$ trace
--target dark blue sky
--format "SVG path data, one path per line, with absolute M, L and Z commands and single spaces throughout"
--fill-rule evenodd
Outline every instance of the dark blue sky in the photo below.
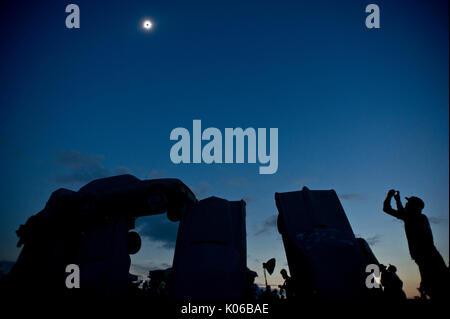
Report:
M 247 202 L 248 264 L 261 275 L 260 263 L 274 255 L 284 267 L 285 257 L 281 241 L 274 226 L 274 192 L 297 190 L 305 185 L 312 189 L 335 189 L 340 196 L 355 233 L 369 239 L 380 262 L 397 264 L 409 295 L 414 295 L 418 282 L 418 269 L 409 257 L 402 225 L 381 212 L 382 201 L 388 188 L 400 189 L 403 195 L 418 195 L 426 202 L 425 213 L 430 217 L 437 246 L 448 263 L 449 151 L 448 1 L 122 1 L 74 1 L 81 9 L 81 29 L 65 29 L 65 1 L 9 1 L 0 6 L 0 145 L 1 149 L 0 224 L 0 260 L 14 260 L 17 255 L 15 229 L 43 207 L 51 192 L 61 186 L 76 190 L 90 179 L 128 172 L 140 178 L 178 177 L 193 189 L 199 198 L 215 195 L 232 200 L 244 198 Z M 279 131 L 279 169 L 275 175 L 259 175 L 257 164 L 208 165 L 204 164 L 175 165 L 169 160 L 170 130 L 180 126 L 192 129 L 192 119 L 201 119 L 203 127 L 277 127 Z M 171 263 L 174 226 L 152 216 L 141 222 L 139 227 L 150 236 L 142 250 L 133 260 L 140 270 Z M 365 5 L 376 2 L 381 8 L 381 29 L 365 29 Z M 156 25 L 149 34 L 139 29 L 139 22 L 149 16 Z

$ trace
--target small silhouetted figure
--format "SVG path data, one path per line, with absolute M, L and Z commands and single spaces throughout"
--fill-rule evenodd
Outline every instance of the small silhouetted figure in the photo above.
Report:
M 403 290 L 403 283 L 396 273 L 398 269 L 394 265 L 390 265 L 387 268 L 384 264 L 380 264 L 381 276 L 381 284 L 383 288 L 384 295 L 387 300 L 391 300 L 393 301 L 398 300 L 398 301 L 406 299 L 406 295 Z
M 280 294 L 284 293 L 282 292 L 285 291 L 286 293 L 286 298 L 289 299 L 293 298 L 294 295 L 293 290 L 293 284 L 292 279 L 287 273 L 286 269 L 282 269 L 280 272 L 280 273 L 282 277 L 285 281 L 284 281 L 283 285 L 279 285 L 280 290 Z
M 248 268 L 247 267 L 246 276 L 246 295 L 248 300 L 252 300 L 253 301 L 257 300 L 258 296 L 258 290 L 259 290 L 258 286 L 254 282 L 256 277 L 258 276 L 256 272 L 252 271 Z
M 418 197 L 412 197 L 406 198 L 407 202 L 404 208 L 402 204 L 399 191 L 391 190 L 388 193 L 383 206 L 384 212 L 404 221 L 405 231 L 411 257 L 418 265 L 421 277 L 421 289 L 432 299 L 445 299 L 448 279 L 448 269 L 442 257 L 434 245 L 432 233 L 428 219 L 422 212 L 425 203 Z M 397 211 L 391 207 L 391 200 L 393 196 L 397 205 Z

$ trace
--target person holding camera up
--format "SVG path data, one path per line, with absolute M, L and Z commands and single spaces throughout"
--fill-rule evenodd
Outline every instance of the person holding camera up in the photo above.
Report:
M 412 197 L 406 198 L 407 202 L 404 208 L 400 198 L 400 192 L 390 189 L 388 193 L 383 206 L 383 211 L 403 221 L 411 257 L 417 264 L 420 272 L 421 278 L 420 288 L 433 300 L 445 300 L 447 292 L 448 275 L 449 271 L 442 257 L 436 248 L 434 244 L 432 232 L 428 219 L 422 212 L 425 203 L 418 197 Z M 391 207 L 391 200 L 393 196 L 397 206 L 397 211 Z

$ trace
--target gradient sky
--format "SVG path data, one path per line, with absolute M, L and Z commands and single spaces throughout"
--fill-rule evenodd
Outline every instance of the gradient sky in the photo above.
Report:
M 3 1 L 0 7 L 0 175 L 0 260 L 15 260 L 19 252 L 15 230 L 30 216 L 43 208 L 52 191 L 62 186 L 76 190 L 92 179 L 127 172 L 141 178 L 180 177 L 201 199 L 213 195 L 232 200 L 246 199 L 247 205 L 248 266 L 259 273 L 258 283 L 265 282 L 260 264 L 271 257 L 277 257 L 276 274 L 268 279 L 271 284 L 280 283 L 279 270 L 287 265 L 281 238 L 276 229 L 274 192 L 293 191 L 306 185 L 311 189 L 336 189 L 355 233 L 367 239 L 380 262 L 396 264 L 408 296 L 414 296 L 419 283 L 418 268 L 410 258 L 402 224 L 381 212 L 382 202 L 388 189 L 400 189 L 403 196 L 417 195 L 426 202 L 425 213 L 430 219 L 437 248 L 449 263 L 449 86 L 448 1 L 140 1 L 72 1 L 81 7 L 81 29 L 65 29 L 65 7 L 70 1 Z M 192 119 L 202 119 L 202 127 L 279 127 L 279 169 L 275 175 L 258 175 L 258 164 L 175 165 L 169 160 L 170 130 L 180 126 L 192 130 Z M 143 218 L 137 226 L 145 236 L 143 248 L 133 259 L 135 273 L 146 273 L 148 269 L 171 265 L 177 226 L 158 216 Z M 365 5 L 376 2 L 381 8 L 381 29 L 365 29 Z M 155 25 L 151 33 L 141 32 L 138 22 L 149 16 Z

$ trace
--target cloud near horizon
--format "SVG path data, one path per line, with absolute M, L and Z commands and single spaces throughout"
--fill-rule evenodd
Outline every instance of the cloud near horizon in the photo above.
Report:
M 103 164 L 104 160 L 104 155 L 92 155 L 73 150 L 61 151 L 55 153 L 55 158 L 56 164 L 63 170 L 59 170 L 55 175 L 54 180 L 58 183 L 71 185 L 76 184 L 85 184 L 93 180 L 110 176 L 126 174 L 130 173 L 130 170 L 124 166 L 120 166 L 112 170 L 105 168 Z
M 165 269 L 170 268 L 173 266 L 167 263 L 158 263 L 150 262 L 145 264 L 137 263 L 132 263 L 130 267 L 130 273 L 143 277 L 141 278 L 146 280 L 149 273 L 149 271 L 156 270 L 161 270 Z
M 263 222 L 261 228 L 253 235 L 257 236 L 266 233 L 270 232 L 272 230 L 276 230 L 277 224 L 277 215 L 274 214 L 266 218 Z
M 365 200 L 366 198 L 367 197 L 363 194 L 359 193 L 349 193 L 345 194 L 340 194 L 339 197 L 340 198 L 343 200 Z
M 365 238 L 366 242 L 371 246 L 375 246 L 377 244 L 381 241 L 381 235 L 377 234 L 376 235 L 369 237 Z
M 435 224 L 437 225 L 442 224 L 447 222 L 448 224 L 448 219 L 447 217 L 439 216 L 429 216 L 428 218 L 430 223 Z
M 145 237 L 152 241 L 159 242 L 162 244 L 162 248 L 171 249 L 175 247 L 176 240 L 178 231 L 179 222 L 173 222 L 169 220 L 165 213 L 160 215 L 151 216 L 144 218 L 138 218 L 136 221 L 136 228 L 138 232 L 141 236 Z

